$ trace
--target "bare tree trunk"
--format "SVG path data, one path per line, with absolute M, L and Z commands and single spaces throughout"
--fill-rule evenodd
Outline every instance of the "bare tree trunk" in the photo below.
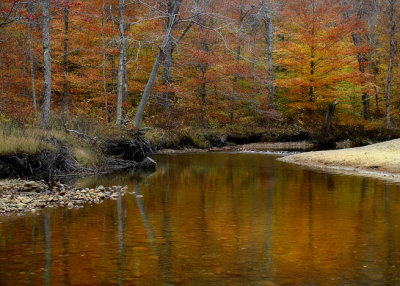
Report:
M 266 2 L 267 1 L 263 1 L 264 22 L 265 28 L 265 39 L 267 44 L 268 72 L 268 90 L 269 108 L 273 110 L 277 109 L 276 108 L 275 103 L 275 87 L 274 82 L 275 78 L 274 73 L 274 63 L 273 59 L 274 43 L 274 28 L 272 20 L 271 12 Z
M 27 95 L 27 86 L 26 81 L 27 83 L 27 78 L 26 67 L 27 61 L 26 57 L 27 59 L 26 51 L 24 51 L 23 54 L 23 76 L 22 74 L 23 78 L 23 97 L 26 97 Z
M 69 90 L 70 86 L 68 78 L 69 68 L 69 15 L 69 8 L 65 5 L 63 9 L 64 15 L 64 32 L 65 36 L 64 43 L 64 63 L 63 61 L 64 69 L 64 74 L 63 101 L 63 105 L 64 113 L 68 115 L 69 109 Z
M 148 100 L 150 96 L 150 93 L 156 79 L 159 68 L 162 55 L 162 51 L 160 50 L 155 61 L 153 65 L 153 68 L 148 81 L 145 88 L 137 111 L 135 115 L 134 122 L 134 126 L 139 129 L 143 114 L 144 110 Z
M 134 119 L 134 126 L 139 129 L 143 115 L 144 109 L 150 96 L 150 93 L 156 79 L 157 75 L 161 62 L 165 58 L 164 51 L 167 47 L 172 35 L 172 31 L 176 22 L 176 18 L 181 6 L 182 0 L 168 0 L 168 17 L 171 17 L 171 20 L 166 28 L 165 36 L 164 37 L 162 46 L 153 65 L 153 68 L 147 83 L 144 91 Z M 190 28 L 192 25 L 192 21 L 186 28 L 177 40 L 175 45 L 180 41 Z
M 0 105 L 1 103 L 2 104 L 4 89 L 3 73 L 3 69 L 2 54 L 1 39 L 0 41 L 0 82 L 1 86 L 0 91 Z M 0 106 L 0 112 L 1 110 L 1 105 Z
M 101 33 L 102 40 L 103 56 L 102 74 L 103 78 L 103 89 L 105 104 L 105 109 L 106 121 L 109 122 L 108 105 L 107 91 L 106 82 L 106 47 L 104 30 L 105 20 L 105 0 L 103 0 L 102 7 L 103 16 L 102 14 Z
M 125 0 L 119 0 L 119 30 L 120 34 L 119 53 L 118 77 L 117 88 L 117 99 L 116 122 L 117 125 L 121 125 L 123 120 L 122 117 L 122 109 L 124 81 L 124 60 L 126 49 L 125 26 L 124 16 L 125 6 Z
M 128 100 L 128 72 L 127 65 L 128 61 L 127 54 L 127 47 L 125 47 L 124 54 L 124 82 L 123 87 L 124 85 L 123 92 L 123 102 L 127 102 Z
M 312 32 L 312 42 L 310 54 L 311 61 L 310 62 L 310 81 L 309 96 L 309 100 L 310 102 L 314 101 L 314 98 L 315 88 L 313 84 L 314 83 L 315 65 L 315 48 L 314 44 L 315 30 L 315 25 L 317 20 L 316 17 L 316 11 L 315 3 L 312 3 L 312 8 L 313 18 L 312 29 L 311 34 Z
M 201 83 L 199 91 L 201 102 L 200 124 L 203 128 L 206 127 L 205 116 L 206 118 L 206 100 L 207 92 L 206 81 L 205 76 L 208 69 L 209 65 L 208 63 L 200 63 L 201 79 Z M 208 44 L 206 39 L 201 40 L 201 50 L 208 54 L 209 50 Z
M 364 116 L 365 119 L 368 120 L 370 119 L 370 97 L 368 93 L 364 92 L 362 95 L 362 100 Z M 365 66 L 368 62 L 368 58 L 364 52 L 358 52 L 358 56 L 359 70 L 361 73 L 365 74 Z M 359 30 L 354 32 L 352 36 L 354 44 L 357 48 L 362 46 L 362 39 L 360 34 L 358 33 L 361 33 Z M 358 18 L 360 21 L 363 17 L 363 12 L 364 0 L 359 0 L 358 3 L 358 13 L 357 11 Z
M 43 43 L 44 65 L 44 69 L 43 92 L 42 115 L 42 128 L 48 128 L 50 124 L 50 115 L 51 93 L 51 86 L 52 82 L 51 75 L 51 66 L 52 58 L 51 60 L 50 39 L 50 0 L 42 0 L 43 20 Z
M 239 9 L 239 15 L 238 32 L 237 34 L 238 44 L 236 52 L 236 59 L 238 65 L 240 62 L 241 54 L 242 32 L 243 24 L 245 16 L 244 9 L 244 5 L 243 0 L 240 0 Z M 236 107 L 237 93 L 236 95 L 237 87 L 237 82 L 239 78 L 239 74 L 235 73 L 233 81 L 233 90 L 231 100 L 230 121 L 230 125 L 233 125 L 234 121 L 234 115 Z
M 329 103 L 327 111 L 325 120 L 323 129 L 326 134 L 327 134 L 332 131 L 332 126 L 333 118 L 336 107 L 338 103 L 338 101 L 336 101 L 332 103 Z
M 177 44 L 182 37 L 190 28 L 192 24 L 190 24 L 185 30 L 181 36 L 176 42 L 171 33 L 170 34 L 163 50 L 162 64 L 163 68 L 163 85 L 168 88 L 172 83 L 171 73 L 171 69 L 173 64 L 173 54 Z M 176 19 L 176 15 L 179 11 L 182 0 L 169 0 L 168 5 L 168 10 L 166 20 L 165 28 L 166 30 L 175 25 Z M 163 93 L 163 97 L 164 103 L 163 105 L 165 113 L 168 113 L 170 102 L 176 93 L 172 91 L 168 91 Z
M 30 68 L 31 78 L 32 92 L 32 96 L 34 113 L 36 114 L 37 112 L 37 106 L 36 91 L 35 80 L 34 63 L 33 48 L 32 44 L 31 27 L 31 22 L 29 18 L 27 26 L 27 32 L 29 47 Z
M 389 26 L 390 32 L 390 44 L 389 61 L 388 66 L 387 83 L 386 106 L 386 118 L 387 128 L 392 128 L 390 109 L 391 105 L 392 80 L 393 60 L 394 55 L 396 47 L 395 45 L 395 41 L 396 23 L 394 18 L 395 6 L 396 0 L 389 0 L 389 8 L 390 28 Z

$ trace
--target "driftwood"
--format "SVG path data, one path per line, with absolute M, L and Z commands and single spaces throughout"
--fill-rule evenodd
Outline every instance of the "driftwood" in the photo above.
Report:
M 122 139 L 118 140 L 109 140 L 104 142 L 101 147 L 105 155 L 112 156 L 116 157 L 120 159 L 133 161 L 138 162 L 142 161 L 153 153 L 153 147 L 150 141 L 141 137 L 139 137 L 135 140 Z
M 75 130 L 64 128 L 65 132 L 67 133 L 71 133 L 77 135 L 79 138 L 84 140 L 90 143 L 97 143 L 98 139 L 97 137 L 91 137 L 88 135 Z

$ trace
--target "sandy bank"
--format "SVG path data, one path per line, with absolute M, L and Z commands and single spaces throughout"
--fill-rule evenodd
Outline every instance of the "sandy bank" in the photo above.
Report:
M 285 157 L 278 159 L 284 162 L 308 166 L 310 167 L 335 171 L 343 173 L 359 174 L 374 177 L 386 178 L 400 181 L 400 139 L 399 139 L 389 141 L 362 147 L 338 150 L 311 152 L 298 154 Z

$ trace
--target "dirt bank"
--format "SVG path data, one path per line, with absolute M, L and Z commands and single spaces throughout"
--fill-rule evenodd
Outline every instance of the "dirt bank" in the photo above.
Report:
M 298 154 L 285 157 L 278 159 L 284 162 L 308 166 L 310 167 L 348 173 L 365 175 L 375 177 L 381 177 L 393 179 L 400 182 L 400 139 L 393 140 L 362 147 L 338 150 L 311 152 Z
M 224 152 L 222 151 L 231 152 L 256 152 L 269 151 L 273 152 L 286 151 L 302 151 L 309 150 L 313 148 L 313 144 L 311 142 L 303 141 L 301 142 L 286 142 L 266 143 L 268 142 L 260 143 L 255 143 L 240 145 L 231 145 L 220 147 L 214 147 L 206 149 L 192 148 L 187 148 L 179 150 L 173 149 L 164 149 L 156 151 L 156 154 L 175 154 L 186 153 L 219 152 Z

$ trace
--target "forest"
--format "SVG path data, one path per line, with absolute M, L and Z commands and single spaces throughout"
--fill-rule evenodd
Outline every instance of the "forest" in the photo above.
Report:
M 134 129 L 144 126 L 166 130 L 211 130 L 286 129 L 323 131 L 340 130 L 390 130 L 400 125 L 398 26 L 400 8 L 397 0 L 138 0 L 2 0 L 0 6 L 0 123 L 21 126 L 40 126 L 44 128 L 63 126 L 72 121 L 90 122 L 104 128 L 122 128 Z
M 400 0 L 0 0 L 0 285 L 378 285 L 400 285 Z

